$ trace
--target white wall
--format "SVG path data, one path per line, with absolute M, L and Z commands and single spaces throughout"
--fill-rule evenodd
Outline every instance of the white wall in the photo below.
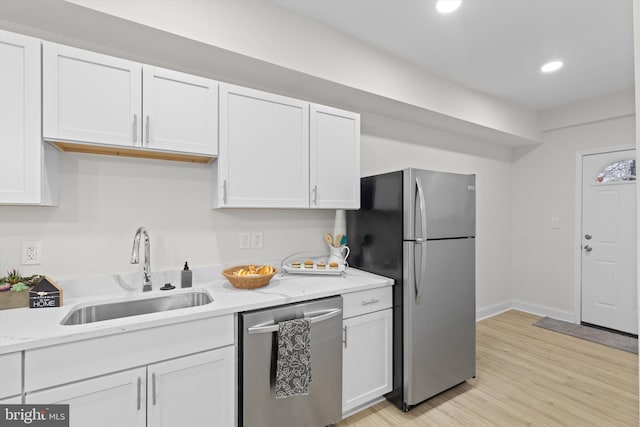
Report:
M 333 230 L 335 211 L 209 209 L 211 175 L 208 166 L 176 162 L 68 153 L 61 154 L 60 207 L 28 207 L 0 206 L 0 274 L 11 268 L 18 268 L 24 274 L 46 274 L 57 280 L 67 278 L 141 270 L 141 266 L 129 265 L 134 233 L 139 225 L 150 230 L 152 271 L 181 269 L 185 259 L 194 267 L 280 259 L 296 251 L 325 249 L 323 234 Z M 43 265 L 21 266 L 21 242 L 29 240 L 43 240 Z M 264 231 L 264 249 L 238 249 L 238 234 L 242 231 Z
M 411 167 L 462 173 L 476 173 L 477 214 L 476 267 L 477 310 L 481 316 L 497 311 L 510 301 L 512 296 L 509 265 L 511 261 L 510 239 L 511 223 L 511 199 L 510 184 L 511 166 L 508 162 L 397 141 L 367 135 L 363 135 L 361 141 L 362 147 L 361 160 L 363 176 Z M 431 138 L 442 136 L 440 132 L 424 128 L 424 139 L 427 144 Z
M 635 144 L 635 118 L 633 114 L 621 117 L 580 124 L 543 132 L 543 144 L 524 154 L 512 164 L 512 182 L 512 273 L 514 299 L 518 305 L 531 310 L 573 320 L 579 307 L 574 307 L 574 263 L 576 163 L 576 152 L 596 148 Z M 552 229 L 550 220 L 555 217 L 560 219 L 560 229 Z
M 186 259 L 194 267 L 278 259 L 297 251 L 321 251 L 325 249 L 323 234 L 333 230 L 334 211 L 247 209 L 209 210 L 210 172 L 207 166 L 173 162 L 82 154 L 62 153 L 60 207 L 51 208 L 0 206 L 0 272 L 16 267 L 24 274 L 46 273 L 57 280 L 61 279 L 140 270 L 140 266 L 129 265 L 129 259 L 134 232 L 139 225 L 147 227 L 152 237 L 152 271 L 180 269 Z M 511 293 L 508 266 L 510 262 L 509 234 L 510 228 L 510 162 L 495 160 L 371 136 L 363 134 L 361 158 L 363 175 L 410 167 L 477 174 L 477 252 L 477 307 L 481 310 L 510 301 Z M 44 264 L 35 266 L 20 266 L 21 243 L 30 240 L 43 240 Z M 264 246 L 262 250 L 237 249 L 239 231 L 264 231 Z M 441 131 L 425 129 L 425 137 L 441 136 Z

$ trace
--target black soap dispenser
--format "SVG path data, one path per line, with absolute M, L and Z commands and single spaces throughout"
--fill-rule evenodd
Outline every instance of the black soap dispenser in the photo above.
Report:
M 192 287 L 192 272 L 189 268 L 187 262 L 185 262 L 184 268 L 181 272 L 181 288 L 188 288 Z

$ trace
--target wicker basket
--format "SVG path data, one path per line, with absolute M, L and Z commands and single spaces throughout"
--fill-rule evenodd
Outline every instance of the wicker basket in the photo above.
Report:
M 253 289 L 266 286 L 275 275 L 278 270 L 274 268 L 274 272 L 266 275 L 237 276 L 233 274 L 240 269 L 248 269 L 249 265 L 241 265 L 227 268 L 221 272 L 234 287 L 242 289 Z

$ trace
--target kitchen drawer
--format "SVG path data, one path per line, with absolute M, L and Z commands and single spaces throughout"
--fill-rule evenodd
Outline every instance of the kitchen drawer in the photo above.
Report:
M 15 352 L 17 353 L 12 353 L 0 355 L 0 398 L 3 398 L 21 394 L 22 390 L 21 378 L 22 372 L 21 352 Z
M 228 315 L 179 323 L 85 340 L 25 351 L 25 391 L 32 391 L 122 370 L 128 369 L 207 350 L 234 344 L 234 315 Z
M 344 319 L 389 308 L 392 306 L 392 287 L 389 286 L 368 290 L 345 294 L 343 296 L 343 317 Z

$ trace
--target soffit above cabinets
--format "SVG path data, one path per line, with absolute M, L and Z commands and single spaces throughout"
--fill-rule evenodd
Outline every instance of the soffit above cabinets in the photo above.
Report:
M 452 93 L 468 102 L 456 102 L 454 98 L 445 101 L 462 114 L 445 114 L 430 108 L 428 92 L 416 95 L 410 90 L 391 87 L 388 92 L 376 90 L 375 85 L 366 87 L 367 74 L 355 78 L 355 86 L 344 80 L 332 80 L 253 57 L 96 11 L 60 0 L 32 0 L 24 2 L 17 0 L 4 0 L 0 6 L 2 19 L 0 26 L 9 30 L 22 32 L 49 40 L 219 80 L 360 112 L 362 116 L 363 133 L 376 132 L 375 122 L 377 117 L 389 118 L 390 125 L 383 130 L 391 135 L 404 132 L 404 122 L 411 128 L 430 127 L 447 131 L 469 141 L 470 148 L 475 140 L 496 146 L 498 150 L 509 151 L 513 148 L 541 144 L 537 113 L 502 104 L 496 99 L 472 92 L 464 99 L 466 91 Z M 444 92 L 436 85 L 439 99 Z M 392 76 L 401 84 L 402 76 Z M 414 80 L 419 75 L 410 70 Z M 50 15 L 60 19 L 49 20 Z

